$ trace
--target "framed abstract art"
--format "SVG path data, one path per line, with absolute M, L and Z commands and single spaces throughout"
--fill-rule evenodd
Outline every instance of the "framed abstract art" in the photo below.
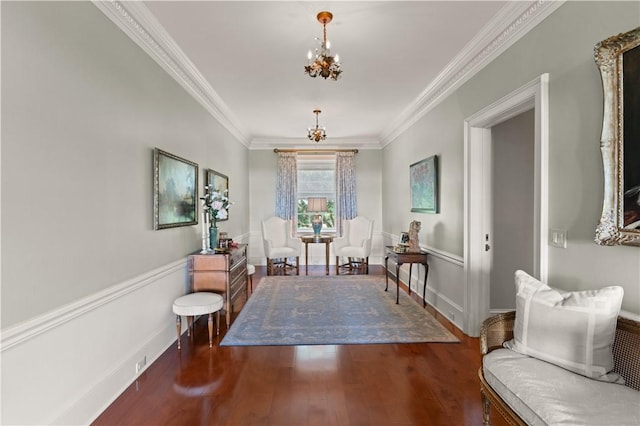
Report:
M 432 213 L 439 213 L 439 193 L 438 170 L 438 156 L 435 155 L 410 165 L 410 181 L 411 203 L 411 212 Z
M 154 226 L 156 230 L 175 227 L 196 225 L 198 223 L 197 216 L 197 205 L 198 165 L 195 163 L 159 149 L 155 148 L 153 152 L 154 174 Z

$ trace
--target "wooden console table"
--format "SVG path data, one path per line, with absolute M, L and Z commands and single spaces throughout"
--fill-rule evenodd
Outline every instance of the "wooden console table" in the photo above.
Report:
M 239 244 L 237 248 L 232 248 L 226 253 L 209 253 L 205 254 L 195 253 L 188 256 L 188 263 L 189 283 L 193 292 L 206 291 L 221 293 L 224 298 L 226 315 L 226 321 L 227 329 L 230 325 L 231 311 L 234 303 L 243 292 L 247 298 L 247 244 Z
M 300 235 L 301 240 L 305 245 L 305 257 L 306 275 L 308 275 L 308 243 L 325 243 L 325 255 L 326 275 L 329 275 L 330 244 L 333 240 L 333 236 L 329 235 L 324 235 Z
M 411 295 L 411 281 L 412 265 L 415 263 L 422 264 L 425 268 L 423 295 L 423 306 L 426 306 L 426 289 L 429 266 L 427 262 L 428 253 L 424 251 L 416 252 L 412 252 L 398 253 L 393 250 L 393 246 L 386 246 L 385 263 L 385 277 L 386 283 L 385 292 L 388 288 L 388 276 L 389 272 L 388 267 L 388 259 L 391 258 L 396 264 L 395 273 L 396 285 L 397 287 L 396 304 L 399 304 L 399 270 L 401 265 L 408 262 L 410 265 L 409 273 L 408 294 Z

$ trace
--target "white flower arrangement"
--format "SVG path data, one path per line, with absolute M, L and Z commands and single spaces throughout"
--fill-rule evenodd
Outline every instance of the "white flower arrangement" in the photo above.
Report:
M 228 218 L 228 209 L 234 203 L 229 201 L 227 196 L 228 190 L 223 192 L 209 191 L 209 186 L 205 186 L 205 196 L 200 198 L 204 203 L 203 207 L 205 208 L 209 215 L 211 226 L 216 227 L 217 220 L 224 220 Z

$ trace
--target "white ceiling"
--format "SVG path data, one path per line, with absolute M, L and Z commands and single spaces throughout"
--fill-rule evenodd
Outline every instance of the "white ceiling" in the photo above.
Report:
M 324 2 L 302 1 L 148 1 L 135 6 L 133 15 L 172 58 L 181 58 L 181 67 L 193 75 L 215 105 L 215 110 L 249 148 L 319 146 L 306 139 L 307 128 L 315 124 L 314 109 L 321 109 L 319 124 L 326 127 L 328 137 L 320 146 L 378 148 L 389 142 L 416 113 L 427 94 L 452 71 L 461 66 L 461 55 L 477 55 L 506 30 L 511 21 L 529 7 L 532 2 L 494 1 L 332 1 Z M 320 10 L 330 10 L 334 17 L 327 30 L 333 53 L 339 53 L 343 72 L 339 81 L 309 78 L 304 72 L 307 51 L 316 47 L 315 37 L 321 37 L 322 27 L 315 18 Z M 122 2 L 123 7 L 132 10 L 132 3 Z

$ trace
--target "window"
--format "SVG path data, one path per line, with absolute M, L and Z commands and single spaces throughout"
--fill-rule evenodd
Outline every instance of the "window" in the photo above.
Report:
M 323 231 L 335 231 L 335 160 L 335 155 L 299 155 L 297 163 L 298 204 L 297 208 L 298 214 L 298 232 L 312 232 L 311 221 L 312 217 L 310 213 L 307 213 L 307 199 L 310 197 L 325 197 L 327 200 L 327 212 L 321 214 L 323 221 Z

